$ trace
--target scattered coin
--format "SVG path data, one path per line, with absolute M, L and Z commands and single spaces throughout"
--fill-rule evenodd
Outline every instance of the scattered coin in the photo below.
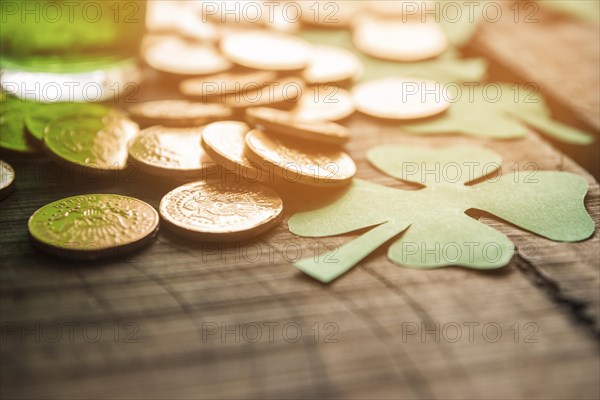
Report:
M 149 243 L 158 230 L 159 216 L 155 209 L 143 201 L 130 197 L 112 194 L 91 194 L 71 197 L 56 201 L 40 208 L 30 218 L 28 224 L 30 236 L 34 245 L 42 250 L 54 255 L 75 259 L 95 259 L 123 254 L 136 250 Z
M 183 100 L 162 100 L 158 101 L 152 101 L 135 104 L 128 109 L 129 113 L 134 120 L 143 126 L 161 125 L 165 126 L 182 127 L 190 127 L 202 125 L 216 120 L 229 118 L 232 114 L 231 110 L 225 106 L 218 104 L 211 104 L 195 102 L 191 102 Z
M 4 153 L 8 153 L 26 155 L 36 155 L 40 152 L 33 144 L 28 141 L 25 132 L 25 125 L 24 118 L 26 114 L 20 111 L 13 110 L 1 113 L 0 116 L 0 150 Z
M 449 108 L 450 103 L 445 97 L 440 84 L 432 81 L 409 78 L 384 78 L 363 83 L 353 88 L 353 97 L 356 108 L 365 114 L 380 118 L 404 120 L 429 117 L 443 112 Z
M 223 121 L 213 123 L 208 125 L 203 129 L 202 138 L 202 145 L 212 160 L 222 166 L 227 170 L 232 171 L 243 178 L 249 181 L 258 181 L 256 180 L 269 181 L 268 171 L 262 171 L 260 165 L 249 160 L 245 154 L 245 134 L 251 130 L 245 123 L 234 121 Z
M 293 77 L 282 78 L 265 86 L 255 89 L 233 94 L 227 94 L 221 98 L 225 105 L 234 109 L 240 109 L 268 105 L 292 108 L 301 96 L 304 90 L 304 83 L 300 80 Z
M 46 126 L 44 140 L 44 147 L 48 154 L 60 161 L 65 161 L 75 165 L 98 170 L 121 170 L 125 168 L 128 155 L 128 143 L 138 132 L 138 125 L 127 118 L 121 112 L 114 110 L 108 115 L 103 117 L 83 116 L 69 117 L 53 120 Z
M 365 16 L 359 19 L 353 31 L 353 38 L 355 46 L 364 53 L 377 58 L 399 61 L 417 61 L 432 58 L 441 54 L 446 50 L 448 43 L 446 36 L 438 24 L 434 22 L 422 22 L 418 20 L 387 19 L 369 16 Z
M 337 121 L 348 117 L 355 112 L 354 100 L 349 92 L 334 85 L 321 85 L 317 86 L 313 86 L 311 90 L 307 90 L 296 104 L 292 111 L 296 119 L 307 121 Z
M 301 38 L 271 31 L 247 30 L 246 31 L 234 32 L 225 35 L 221 42 L 221 49 L 226 58 L 239 65 L 246 67 L 265 70 L 288 71 L 303 69 L 309 63 L 311 52 L 311 46 Z
M 159 209 L 164 222 L 178 234 L 193 239 L 217 241 L 224 241 L 245 240 L 263 233 L 279 224 L 282 216 L 283 203 L 280 197 L 271 189 L 255 184 L 250 185 L 238 183 L 232 184 L 221 181 L 198 181 L 177 188 L 165 195 L 161 201 Z
M 277 81 L 277 73 L 273 71 L 252 71 L 248 72 L 232 72 L 198 78 L 192 78 L 182 81 L 179 87 L 181 92 L 186 96 L 197 97 L 204 101 L 227 94 L 241 93 L 260 88 Z
M 24 120 L 27 134 L 33 141 L 40 142 L 44 140 L 44 131 L 49 122 L 54 119 L 72 116 L 80 116 L 85 115 L 97 117 L 102 117 L 107 115 L 111 112 L 111 108 L 105 106 L 100 104 L 90 103 L 49 103 L 40 105 L 26 115 Z
M 7 163 L 1 160 L 0 161 L 0 200 L 6 198 L 12 191 L 15 177 L 15 173 L 13 168 Z
M 246 119 L 249 124 L 259 128 L 275 135 L 282 135 L 300 139 L 338 145 L 342 145 L 350 140 L 350 133 L 347 128 L 334 122 L 326 121 L 305 121 L 297 119 L 294 113 L 265 107 L 255 107 L 246 109 Z
M 273 175 L 279 182 L 288 183 L 300 183 L 313 186 L 324 187 L 336 187 L 348 185 L 356 172 L 356 166 L 353 160 L 344 152 L 336 149 L 329 149 L 315 150 L 316 146 L 289 139 L 280 139 L 258 130 L 252 130 L 246 135 L 247 155 L 249 159 L 260 165 L 264 165 L 273 170 Z
M 191 178 L 200 179 L 214 163 L 206 153 L 201 146 L 202 128 L 179 128 L 155 126 L 143 130 L 130 142 L 129 149 L 130 159 L 137 163 L 140 168 L 151 174 L 186 179 Z
M 150 44 L 144 49 L 144 58 L 147 64 L 158 71 L 178 75 L 205 75 L 223 72 L 231 68 L 231 63 L 221 56 L 213 45 L 188 42 L 176 37 L 169 37 Z
M 302 74 L 303 79 L 309 84 L 323 84 L 337 82 L 351 81 L 357 78 L 362 74 L 363 68 L 362 64 L 358 58 L 350 51 L 339 47 L 318 45 L 320 46 L 314 46 L 310 61 L 308 65 Z

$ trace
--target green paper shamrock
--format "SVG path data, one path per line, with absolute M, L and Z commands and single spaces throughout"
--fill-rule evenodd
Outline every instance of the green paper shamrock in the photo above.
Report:
M 366 228 L 370 230 L 335 251 L 316 258 L 303 259 L 294 264 L 297 268 L 325 284 L 336 279 L 386 242 L 403 233 L 388 249 L 388 258 L 396 264 L 414 268 L 433 268 L 453 265 L 476 269 L 492 269 L 506 266 L 512 257 L 515 248 L 507 236 L 465 214 L 470 208 L 486 211 L 515 225 L 551 240 L 571 242 L 583 240 L 591 236 L 595 227 L 583 204 L 588 185 L 584 179 L 572 173 L 547 171 L 519 172 L 500 176 L 491 176 L 500 167 L 501 159 L 495 152 L 478 146 L 449 147 L 442 149 L 388 145 L 371 149 L 368 153 L 368 160 L 383 172 L 400 180 L 422 184 L 422 190 L 400 190 L 356 179 L 337 200 L 325 207 L 292 215 L 288 223 L 290 232 L 303 237 L 323 237 L 343 234 Z M 467 184 L 483 177 L 489 177 L 485 182 L 472 185 Z
M 589 144 L 594 141 L 594 137 L 577 129 L 552 120 L 548 109 L 542 96 L 537 93 L 537 88 L 497 83 L 484 83 L 467 86 L 445 86 L 444 95 L 452 103 L 448 111 L 438 117 L 424 121 L 402 124 L 401 129 L 410 133 L 423 134 L 441 134 L 462 133 L 468 135 L 501 139 L 524 137 L 527 133 L 527 125 L 553 138 L 564 142 L 583 145 Z
M 408 76 L 444 82 L 463 82 L 478 81 L 484 78 L 487 68 L 487 64 L 483 58 L 472 58 L 464 59 L 458 58 L 458 52 L 454 47 L 450 47 L 443 55 L 434 59 L 416 62 L 402 62 L 383 60 L 371 57 L 357 50 L 353 45 L 350 32 L 346 30 L 334 29 L 308 29 L 300 32 L 300 36 L 312 43 L 342 47 L 353 52 L 363 64 L 364 72 L 359 81 L 366 81 L 383 77 L 398 76 Z

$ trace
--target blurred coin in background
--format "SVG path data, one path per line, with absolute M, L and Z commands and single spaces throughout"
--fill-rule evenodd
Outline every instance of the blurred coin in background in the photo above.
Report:
M 271 31 L 259 30 L 246 30 L 248 31 L 233 32 L 225 35 L 221 41 L 220 46 L 225 57 L 232 62 L 245 67 L 264 70 L 287 71 L 301 70 L 307 65 L 310 59 L 312 49 L 309 43 L 298 37 L 286 34 Z
M 139 103 L 129 107 L 128 111 L 132 118 L 142 126 L 160 125 L 178 127 L 192 127 L 202 125 L 216 120 L 229 118 L 232 113 L 230 109 L 220 104 L 209 104 L 197 102 L 191 102 L 184 100 L 159 100 Z
M 203 101 L 207 101 L 213 97 L 218 97 L 225 94 L 233 94 L 257 89 L 262 87 L 277 80 L 277 73 L 273 71 L 256 71 L 251 70 L 240 72 L 229 72 L 197 78 L 192 78 L 184 80 L 180 83 L 179 88 L 182 94 L 191 97 L 198 97 Z
M 296 119 L 304 121 L 337 121 L 348 117 L 355 112 L 354 102 L 350 93 L 346 90 L 340 88 L 335 85 L 320 85 L 306 88 L 302 96 L 291 111 L 292 111 Z
M 212 44 L 208 44 L 186 41 L 176 36 L 169 36 L 151 42 L 143 47 L 143 58 L 149 66 L 161 72 L 177 75 L 205 75 L 223 72 L 231 68 L 231 63 L 223 57 Z
M 404 62 L 424 60 L 438 56 L 446 50 L 448 43 L 446 36 L 439 24 L 432 22 L 424 22 L 417 20 L 388 19 L 369 16 L 361 16 L 356 22 L 353 32 L 353 38 L 355 46 L 364 53 L 377 58 Z
M 323 84 L 337 82 L 350 82 L 358 78 L 362 74 L 363 68 L 362 64 L 358 58 L 350 51 L 336 46 L 330 46 L 318 45 L 313 47 L 312 54 L 309 63 L 306 68 L 302 73 L 303 78 L 309 85 L 318 84 Z
M 275 136 L 286 136 L 298 139 L 335 145 L 342 145 L 350 140 L 350 133 L 348 129 L 336 123 L 328 121 L 303 121 L 296 118 L 296 114 L 292 112 L 264 107 L 255 107 L 246 109 L 246 120 L 251 125 L 267 132 Z
M 352 92 L 355 105 L 358 111 L 371 116 L 381 118 L 403 120 L 423 118 L 433 116 L 443 112 L 450 107 L 450 103 L 446 96 L 440 83 L 431 81 L 412 78 L 384 78 L 363 83 L 354 87 Z

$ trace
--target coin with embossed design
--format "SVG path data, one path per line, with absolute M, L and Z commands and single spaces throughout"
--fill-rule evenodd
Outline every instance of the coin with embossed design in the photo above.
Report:
M 268 169 L 272 169 L 275 179 L 284 183 L 300 183 L 313 186 L 324 187 L 336 187 L 348 185 L 356 172 L 356 165 L 350 156 L 344 152 L 333 148 L 320 148 L 312 144 L 291 139 L 278 138 L 258 130 L 252 130 L 246 135 L 247 153 L 249 159 L 261 165 L 266 164 Z
M 1 200 L 8 196 L 12 192 L 15 175 L 14 169 L 7 163 L 1 160 L 0 161 L 0 200 Z
M 165 126 L 182 127 L 190 127 L 202 125 L 217 120 L 229 118 L 232 114 L 232 111 L 224 105 L 193 102 L 182 100 L 161 100 L 159 101 L 152 101 L 135 104 L 128 109 L 129 113 L 133 119 L 143 126 L 161 125 Z
M 151 174 L 184 179 L 200 179 L 214 164 L 201 146 L 202 128 L 179 128 L 155 126 L 142 130 L 130 143 L 129 148 L 130 162 L 135 163 L 143 170 Z
M 143 201 L 130 197 L 112 194 L 90 194 L 66 198 L 46 205 L 37 210 L 30 218 L 28 224 L 29 234 L 35 247 L 54 255 L 75 259 L 95 259 L 116 256 L 136 250 L 147 244 L 155 235 L 158 229 L 159 217 L 155 209 Z
M 246 110 L 246 120 L 250 124 L 275 135 L 280 135 L 329 144 L 342 145 L 350 140 L 350 133 L 348 129 L 341 125 L 334 122 L 326 121 L 304 121 L 291 112 L 264 107 L 254 107 Z
M 114 111 L 104 117 L 86 116 L 74 116 L 53 120 L 46 126 L 44 140 L 44 147 L 48 154 L 56 159 L 79 166 L 99 170 L 121 170 L 126 168 L 128 153 L 128 143 L 139 131 L 138 125 L 124 116 L 121 112 Z
M 193 239 L 217 241 L 244 240 L 263 233 L 277 225 L 281 220 L 283 209 L 283 203 L 281 199 L 273 190 L 256 184 L 252 185 L 225 181 L 210 180 L 194 182 L 184 185 L 166 194 L 161 201 L 159 209 L 163 222 L 177 234 Z
M 8 111 L 0 113 L 0 152 L 2 153 L 18 155 L 36 155 L 40 152 L 33 144 L 28 141 L 25 132 L 25 125 L 24 120 L 25 114 L 20 111 Z
M 269 182 L 269 176 L 268 171 L 263 171 L 261 166 L 249 160 L 245 154 L 245 135 L 251 130 L 245 123 L 234 121 L 223 121 L 210 124 L 205 127 L 202 133 L 202 146 L 209 155 L 212 160 L 227 170 L 235 173 L 250 182 L 259 180 Z

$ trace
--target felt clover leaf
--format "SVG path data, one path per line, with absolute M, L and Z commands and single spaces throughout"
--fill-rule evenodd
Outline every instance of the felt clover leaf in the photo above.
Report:
M 440 116 L 426 121 L 402 124 L 401 128 L 409 133 L 422 134 L 441 134 L 462 133 L 468 135 L 500 139 L 517 138 L 525 136 L 529 126 L 553 138 L 564 142 L 583 145 L 589 144 L 594 141 L 593 136 L 574 128 L 552 120 L 548 109 L 542 96 L 537 93 L 537 88 L 533 86 L 526 87 L 496 83 L 489 83 L 466 86 L 445 86 L 444 95 L 452 103 L 448 111 Z
M 414 268 L 433 268 L 453 265 L 476 269 L 493 269 L 509 264 L 515 249 L 508 236 L 464 214 L 469 208 L 486 211 L 521 228 L 552 240 L 570 242 L 582 240 L 591 236 L 595 227 L 582 202 L 589 186 L 584 179 L 572 173 L 547 171 L 521 172 L 501 176 L 495 175 L 502 161 L 499 155 L 487 149 L 475 146 L 448 147 L 444 149 L 404 146 L 381 146 L 368 151 L 368 160 L 383 172 L 398 179 L 423 185 L 421 190 L 400 190 L 356 179 L 338 199 L 322 208 L 295 214 L 288 220 L 289 230 L 296 235 L 308 237 L 323 237 L 344 234 L 367 228 L 367 232 L 330 253 L 296 262 L 295 267 L 325 284 L 339 277 L 383 244 L 402 233 L 400 237 L 389 247 L 388 258 L 396 264 Z M 482 183 L 468 184 L 483 177 L 489 178 Z

